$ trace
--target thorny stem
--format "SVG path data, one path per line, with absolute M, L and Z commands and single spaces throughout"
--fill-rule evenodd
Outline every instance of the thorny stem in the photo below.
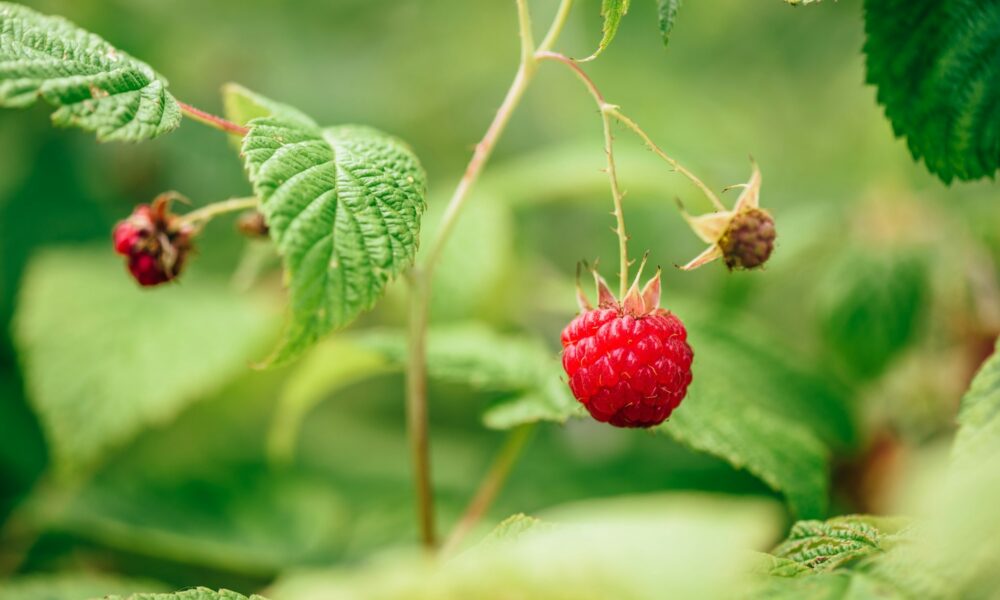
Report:
M 647 146 L 651 150 L 671 166 L 673 169 L 687 178 L 698 187 L 704 193 L 717 209 L 724 211 L 727 210 L 725 206 L 714 192 L 699 178 L 690 171 L 684 167 L 675 159 L 668 155 L 654 143 L 645 131 L 640 128 L 638 124 L 620 112 L 619 108 L 615 107 L 610 110 L 610 115 L 616 119 L 639 136 Z
M 428 440 L 428 416 L 426 386 L 426 338 L 429 316 L 428 311 L 433 273 L 462 209 L 501 136 L 536 72 L 538 64 L 527 0 L 516 0 L 521 47 L 519 68 L 503 101 L 482 139 L 476 146 L 471 159 L 444 212 L 440 227 L 422 264 L 411 269 L 409 276 L 410 287 L 409 356 L 406 372 L 407 386 L 407 420 L 413 458 L 421 536 L 425 548 L 432 549 L 435 545 L 434 521 Z M 554 44 L 564 26 L 573 0 L 562 0 L 551 26 L 542 43 L 542 49 L 547 49 Z
M 209 221 L 217 216 L 228 213 L 233 212 L 256 208 L 260 205 L 257 197 L 245 197 L 243 198 L 235 198 L 210 204 L 193 211 L 187 213 L 183 215 L 182 220 L 186 223 L 194 225 L 202 224 Z
M 534 424 L 527 424 L 514 429 L 507 438 L 465 512 L 452 531 L 442 548 L 441 554 L 446 557 L 455 551 L 469 532 L 473 529 L 489 508 L 501 489 L 534 430 Z
M 627 249 L 628 237 L 625 226 L 623 207 L 623 194 L 620 188 L 614 156 L 613 145 L 613 134 L 611 126 L 611 116 L 617 114 L 617 107 L 607 102 L 590 77 L 570 58 L 558 53 L 547 51 L 537 52 L 536 57 L 540 60 L 551 60 L 564 64 L 574 72 L 587 89 L 598 105 L 602 121 L 604 137 L 604 147 L 607 163 L 606 171 L 608 175 L 613 199 L 616 222 L 615 232 L 618 236 L 620 264 L 619 269 L 619 297 L 624 298 L 629 285 L 629 271 L 630 263 Z
M 197 121 L 219 130 L 229 133 L 241 136 L 245 136 L 249 131 L 249 129 L 220 117 L 208 113 L 188 104 L 178 101 L 180 107 L 183 114 Z

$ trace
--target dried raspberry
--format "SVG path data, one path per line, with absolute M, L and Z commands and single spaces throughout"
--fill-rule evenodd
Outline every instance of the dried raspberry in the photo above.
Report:
M 159 196 L 151 205 L 138 205 L 129 218 L 116 225 L 113 234 L 115 251 L 127 257 L 128 270 L 141 286 L 154 286 L 173 280 L 180 274 L 192 245 L 193 227 L 169 211 L 170 193 Z
M 757 208 L 752 208 L 735 215 L 719 242 L 725 263 L 730 270 L 739 269 L 752 269 L 763 265 L 769 258 L 773 250 L 776 237 L 776 232 L 773 218 L 766 212 Z
M 649 427 L 662 423 L 682 401 L 692 378 L 691 369 L 693 353 L 686 341 L 687 334 L 682 322 L 670 312 L 657 307 L 659 296 L 659 272 L 640 294 L 635 285 L 620 304 L 598 276 L 599 295 L 602 299 L 601 306 L 596 309 L 587 308 L 562 331 L 563 364 L 572 392 L 596 420 L 620 427 Z

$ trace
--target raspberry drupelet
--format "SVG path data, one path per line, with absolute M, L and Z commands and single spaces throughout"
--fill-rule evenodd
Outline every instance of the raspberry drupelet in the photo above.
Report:
M 134 279 L 143 287 L 155 286 L 174 280 L 181 272 L 191 249 L 195 228 L 170 211 L 169 204 L 173 195 L 168 193 L 160 196 L 151 203 L 137 206 L 129 218 L 118 223 L 113 232 L 114 250 L 127 258 L 127 267 Z
M 580 294 L 583 312 L 562 331 L 563 364 L 573 394 L 596 420 L 618 427 L 644 428 L 660 424 L 679 406 L 692 379 L 691 368 L 693 353 L 686 340 L 687 334 L 684 325 L 675 315 L 659 307 L 660 276 L 659 271 L 640 293 L 635 284 L 621 303 L 616 300 L 603 280 L 595 272 L 600 298 L 598 309 L 591 308 Z

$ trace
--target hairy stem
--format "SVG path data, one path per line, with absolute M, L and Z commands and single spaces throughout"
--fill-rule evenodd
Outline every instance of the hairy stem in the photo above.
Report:
M 446 556 L 455 551 L 467 535 L 481 519 L 492 504 L 506 481 L 513 467 L 534 431 L 534 424 L 526 424 L 511 431 L 465 512 L 450 534 L 442 549 L 442 554 Z
M 549 51 L 540 51 L 535 56 L 540 60 L 550 60 L 566 65 L 580 80 L 598 105 L 602 121 L 604 138 L 604 149 L 606 157 L 606 167 L 612 194 L 616 224 L 615 232 L 619 242 L 619 299 L 624 297 L 629 285 L 629 273 L 630 263 L 627 250 L 628 238 L 625 226 L 623 207 L 623 194 L 620 188 L 613 148 L 613 134 L 611 126 L 611 116 L 617 112 L 617 107 L 608 103 L 593 81 L 574 60 L 561 54 Z
M 190 212 L 184 214 L 182 218 L 184 222 L 191 224 L 203 224 L 220 215 L 233 212 L 256 208 L 260 205 L 257 197 L 246 197 L 244 198 L 235 198 L 210 204 Z
M 538 60 L 531 27 L 531 19 L 526 0 L 515 0 L 518 14 L 518 23 L 521 46 L 519 67 L 502 103 L 483 137 L 477 145 L 461 179 L 444 211 L 440 227 L 422 264 L 411 270 L 409 279 L 411 286 L 410 300 L 409 353 L 406 370 L 408 423 L 418 501 L 418 509 L 422 540 L 426 548 L 434 548 L 435 539 L 428 439 L 428 415 L 426 385 L 426 339 L 429 316 L 428 312 L 433 273 L 467 199 L 537 70 Z M 563 0 L 543 42 L 543 47 L 548 47 L 555 43 L 565 23 L 573 0 Z
M 609 114 L 635 133 L 643 140 L 646 146 L 671 166 L 676 171 L 688 179 L 698 187 L 714 205 L 718 209 L 723 211 L 727 210 L 725 206 L 714 192 L 699 178 L 673 158 L 668 155 L 651 140 L 647 133 L 638 126 L 634 121 L 622 114 L 618 108 L 614 107 L 610 110 Z
M 244 136 L 249 132 L 249 129 L 218 116 L 208 113 L 188 104 L 178 101 L 182 112 L 186 116 L 194 120 L 219 130 L 229 133 Z

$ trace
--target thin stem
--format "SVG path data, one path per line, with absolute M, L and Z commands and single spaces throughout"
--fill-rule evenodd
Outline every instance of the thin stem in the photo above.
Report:
M 178 101 L 182 112 L 186 116 L 216 129 L 229 133 L 244 136 L 249 132 L 249 129 L 218 116 L 208 113 L 188 104 Z
M 233 212 L 256 208 L 260 205 L 257 197 L 246 197 L 244 198 L 236 198 L 209 204 L 196 210 L 187 213 L 182 217 L 184 222 L 191 224 L 202 224 L 220 215 Z
M 723 211 L 728 210 L 715 193 L 699 178 L 690 171 L 684 167 L 675 159 L 666 154 L 662 149 L 658 147 L 638 124 L 623 114 L 616 107 L 611 109 L 609 114 L 638 135 L 651 150 L 666 162 L 675 170 L 687 178 L 698 187 L 706 195 L 716 208 Z
M 573 4 L 573 0 L 562 0 L 555 17 L 547 33 L 538 47 L 538 51 L 542 52 L 551 50 L 563 29 L 571 10 Z
M 441 553 L 446 556 L 455 551 L 470 531 L 474 528 L 490 507 L 505 483 L 513 467 L 534 431 L 534 423 L 518 427 L 510 433 L 463 515 L 454 528 L 444 545 Z
M 624 298 L 629 285 L 629 271 L 630 263 L 627 249 L 628 237 L 625 225 L 623 207 L 623 194 L 620 188 L 613 148 L 613 134 L 611 126 L 611 115 L 617 113 L 617 107 L 608 103 L 593 81 L 579 66 L 576 62 L 562 54 L 548 51 L 541 51 L 535 54 L 539 60 L 552 60 L 565 65 L 573 71 L 584 85 L 599 107 L 603 127 L 604 141 L 604 147 L 607 163 L 606 171 L 608 175 L 612 194 L 616 224 L 615 232 L 618 237 L 620 262 L 619 271 L 619 297 Z
M 410 271 L 409 280 L 411 289 L 410 298 L 409 353 L 406 372 L 407 386 L 407 417 L 417 494 L 417 502 L 422 540 L 425 547 L 433 548 L 435 541 L 432 489 L 431 485 L 428 434 L 428 412 L 426 386 L 426 339 L 429 317 L 428 311 L 433 273 L 467 199 L 537 70 L 538 60 L 535 55 L 535 49 L 527 0 L 516 0 L 521 47 L 519 67 L 504 99 L 486 132 L 474 150 L 473 155 L 444 212 L 440 227 L 421 266 Z M 549 45 L 554 43 L 563 27 L 571 0 L 563 0 L 563 4 L 543 43 Z
M 406 402 L 407 426 L 415 484 L 417 508 L 422 544 L 428 550 L 434 549 L 436 542 L 434 503 L 429 452 L 429 434 L 426 380 L 426 340 L 428 321 L 429 289 L 429 279 L 415 267 L 408 275 L 411 292 L 409 323 L 409 357 L 406 374 Z

